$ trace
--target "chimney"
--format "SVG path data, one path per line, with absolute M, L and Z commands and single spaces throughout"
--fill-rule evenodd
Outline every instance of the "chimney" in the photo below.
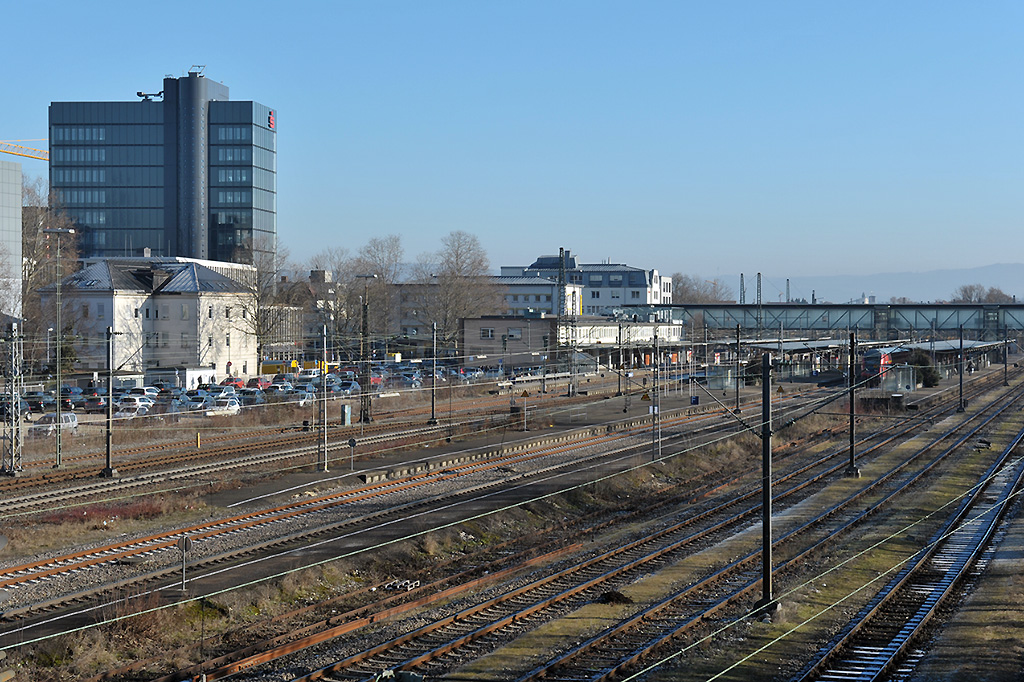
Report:
M 152 282 L 152 290 L 155 291 L 159 289 L 164 283 L 170 279 L 171 275 L 167 270 L 157 266 L 151 266 Z

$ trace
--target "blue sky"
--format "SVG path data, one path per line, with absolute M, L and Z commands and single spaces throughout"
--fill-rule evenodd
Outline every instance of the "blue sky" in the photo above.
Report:
M 734 287 L 740 272 L 778 277 L 939 269 L 1021 261 L 1024 250 L 1024 4 L 905 2 L 479 2 L 55 2 L 5 7 L 5 104 L 0 139 L 44 138 L 49 101 L 134 100 L 136 91 L 157 92 L 164 74 L 183 75 L 192 64 L 206 64 L 206 76 L 229 85 L 232 99 L 253 99 L 278 109 L 278 238 L 300 262 L 328 245 L 357 250 L 371 235 L 401 234 L 410 262 L 453 229 L 477 234 L 495 266 L 525 264 L 564 245 L 588 261 L 606 260 L 723 278 Z M 45 163 L 24 160 L 26 175 L 45 175 Z

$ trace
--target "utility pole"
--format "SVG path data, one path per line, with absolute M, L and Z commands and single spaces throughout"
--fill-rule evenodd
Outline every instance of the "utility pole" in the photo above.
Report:
M 960 325 L 959 330 L 959 403 L 956 411 L 959 413 L 965 412 L 966 408 L 963 396 L 963 379 L 965 366 L 964 357 L 964 348 L 963 325 Z
M 372 385 L 371 362 L 368 352 L 368 282 L 372 279 L 378 279 L 376 274 L 355 275 L 364 281 L 364 293 L 361 303 L 362 312 L 360 344 L 361 375 L 360 408 L 360 415 L 359 420 L 362 425 L 372 421 L 371 408 L 371 395 Z
M 113 341 L 114 333 L 112 327 L 108 327 L 106 332 L 107 340 L 107 363 L 108 367 L 107 378 L 106 415 L 105 450 L 105 466 L 100 475 L 105 478 L 112 478 L 118 475 L 112 464 L 112 436 L 113 414 L 113 375 L 114 371 L 113 350 Z
M 761 433 L 762 445 L 762 597 L 757 605 L 760 609 L 774 610 L 772 580 L 772 536 L 771 515 L 772 507 L 771 488 L 772 466 L 771 458 L 772 450 L 772 423 L 771 392 L 772 356 L 766 352 L 762 358 L 762 429 Z
M 651 409 L 652 417 L 652 462 L 661 459 L 660 414 L 659 365 L 660 367 L 659 357 L 658 330 L 655 324 L 654 331 L 653 356 L 654 368 L 653 373 Z
M 56 239 L 56 260 L 57 274 L 55 294 L 56 310 L 56 346 L 55 350 L 56 364 L 56 408 L 55 443 L 55 462 L 53 468 L 60 468 L 62 464 L 62 407 L 61 403 L 62 341 L 63 330 L 61 320 L 61 281 L 62 277 L 61 266 L 61 235 L 71 235 L 76 233 L 74 228 L 45 228 L 41 231 L 47 234 L 54 234 Z
M 860 478 L 860 471 L 855 462 L 856 452 L 855 448 L 856 436 L 855 408 L 856 404 L 855 392 L 856 388 L 855 364 L 856 358 L 856 333 L 851 333 L 849 337 L 849 457 L 849 463 L 845 473 L 847 477 Z
M 740 397 L 740 388 L 742 376 L 741 367 L 742 369 L 741 358 L 741 339 L 740 334 L 741 328 L 738 323 L 736 326 L 736 366 L 735 389 L 735 409 L 737 413 L 740 411 L 741 404 Z
M 621 396 L 622 394 L 622 373 L 624 370 L 623 366 L 622 345 L 622 322 L 618 321 L 618 366 L 616 374 L 617 374 L 617 388 L 616 397 Z
M 9 361 L 8 370 L 10 374 L 7 380 L 7 390 L 9 402 L 7 418 L 4 423 L 4 449 L 2 462 L 0 462 L 0 473 L 12 476 L 19 476 L 23 469 L 22 460 L 22 448 L 21 397 L 23 393 L 24 377 L 22 370 L 23 346 L 17 323 L 12 323 L 8 343 Z
M 431 405 L 431 415 L 427 425 L 437 425 L 436 413 L 435 409 L 437 361 L 437 341 L 436 336 L 437 326 L 436 322 L 432 322 L 432 352 L 431 387 L 430 391 Z
M 328 458 L 328 427 L 327 366 L 327 325 L 324 323 L 322 331 L 322 368 L 320 374 L 322 403 L 321 414 L 322 448 L 323 452 L 322 463 L 322 471 L 326 473 L 329 469 Z
M 1009 386 L 1008 377 L 1008 332 L 1007 327 L 1005 324 L 1004 327 L 1004 386 Z

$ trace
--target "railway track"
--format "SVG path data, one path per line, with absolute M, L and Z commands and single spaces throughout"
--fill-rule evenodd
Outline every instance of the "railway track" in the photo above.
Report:
M 1022 429 L 946 522 L 919 553 L 912 557 L 836 638 L 820 651 L 813 662 L 795 679 L 801 682 L 851 680 L 870 681 L 887 679 L 908 656 L 909 650 L 942 606 L 966 578 L 990 543 L 1014 493 L 1019 490 L 1024 476 L 1024 459 L 1018 452 L 1024 433 Z
M 627 550 L 621 548 L 593 561 L 570 567 L 563 577 L 572 587 L 553 588 L 556 579 L 546 578 L 534 589 L 540 591 L 540 596 L 533 595 L 531 604 L 525 607 L 517 603 L 526 593 L 525 589 L 482 604 L 426 627 L 416 634 L 429 643 L 446 642 L 409 655 L 410 650 L 417 648 L 411 633 L 371 649 L 354 654 L 344 660 L 318 670 L 303 679 L 362 679 L 381 669 L 390 667 L 413 668 L 437 657 L 449 656 L 460 647 L 492 635 L 513 624 L 518 627 L 537 619 L 540 612 L 584 592 L 606 587 L 607 581 L 617 577 L 615 570 L 599 571 L 600 561 L 611 561 L 614 555 L 636 550 L 634 546 Z M 624 572 L 634 569 L 647 571 L 654 570 L 648 562 L 661 560 L 664 554 L 679 550 L 685 545 L 711 541 L 708 535 L 695 533 L 678 543 L 644 556 L 644 560 L 626 561 Z M 748 566 L 745 573 L 734 573 L 732 580 L 744 584 L 757 583 L 757 566 Z M 733 519 L 732 524 L 739 523 L 757 510 L 756 506 Z M 705 533 L 726 532 L 735 526 L 727 523 Z M 798 483 L 788 492 L 779 496 L 780 501 L 797 490 L 805 487 L 805 483 Z M 583 578 L 578 573 L 587 570 L 598 570 L 599 576 Z M 687 522 L 674 527 L 671 532 L 686 533 Z M 869 491 L 865 490 L 844 504 L 852 505 Z M 898 469 L 868 488 L 877 487 L 896 473 Z M 438 627 L 456 629 L 454 633 L 439 634 Z M 757 553 L 744 559 L 747 564 L 755 563 Z M 839 510 L 833 510 L 818 520 L 819 524 Z M 477 614 L 487 614 L 486 622 L 477 621 Z M 500 617 L 493 612 L 500 606 L 504 608 Z M 935 447 L 936 440 L 929 448 Z

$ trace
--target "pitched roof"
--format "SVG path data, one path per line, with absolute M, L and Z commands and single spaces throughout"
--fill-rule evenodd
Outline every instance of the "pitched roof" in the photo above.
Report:
M 203 265 L 192 262 L 167 262 L 135 261 L 119 259 L 115 261 L 101 261 L 93 263 L 62 280 L 62 286 L 83 291 L 129 291 L 143 293 L 242 293 L 247 289 L 237 282 Z

